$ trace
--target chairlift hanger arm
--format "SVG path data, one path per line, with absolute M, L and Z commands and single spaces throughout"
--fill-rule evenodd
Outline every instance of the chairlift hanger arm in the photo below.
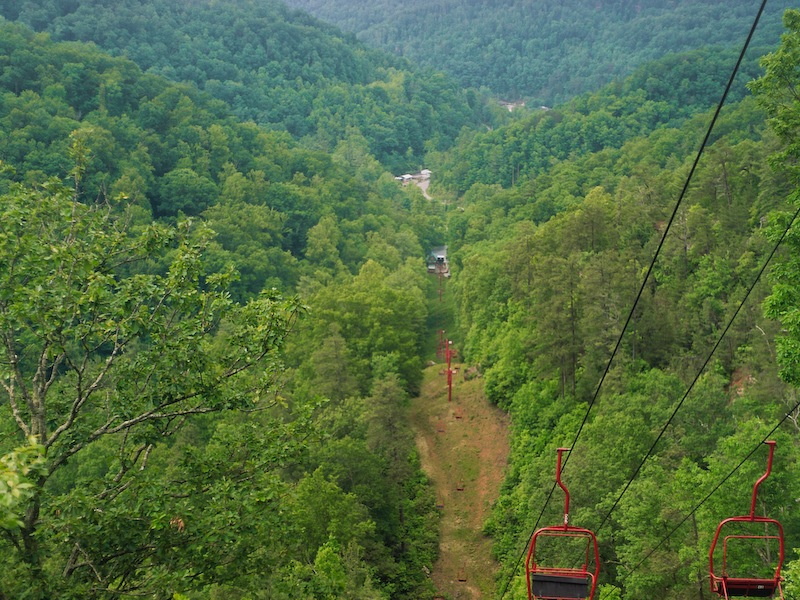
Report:
M 754 484 L 753 488 L 750 511 L 750 517 L 754 519 L 755 513 L 756 503 L 758 490 L 761 483 L 767 479 L 771 473 L 773 461 L 774 451 L 776 444 L 777 443 L 773 440 L 763 442 L 769 446 L 769 449 L 766 471 Z
M 561 479 L 562 463 L 562 455 L 566 452 L 571 452 L 570 448 L 561 447 L 557 449 L 556 481 L 557 485 L 564 491 L 565 497 L 563 522 L 564 528 L 568 528 L 569 520 L 570 495 L 567 488 L 563 483 Z

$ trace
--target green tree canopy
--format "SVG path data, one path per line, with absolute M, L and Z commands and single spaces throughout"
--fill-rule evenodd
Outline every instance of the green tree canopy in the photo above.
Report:
M 243 408 L 265 408 L 275 401 L 269 393 L 280 368 L 279 354 L 287 334 L 300 311 L 297 301 L 264 294 L 245 305 L 236 305 L 225 291 L 228 274 L 204 275 L 202 253 L 210 232 L 186 223 L 174 228 L 158 225 L 131 227 L 127 215 L 108 205 L 89 206 L 76 202 L 73 191 L 53 181 L 35 189 L 16 185 L 0 202 L 0 261 L 6 266 L 0 275 L 0 333 L 2 337 L 3 447 L 7 466 L 30 480 L 12 522 L 4 516 L 4 571 L 29 570 L 35 584 L 27 590 L 32 598 L 62 597 L 74 582 L 96 579 L 91 588 L 124 591 L 147 589 L 146 565 L 165 567 L 149 541 L 126 547 L 127 536 L 103 529 L 103 543 L 92 547 L 61 545 L 45 525 L 53 520 L 61 470 L 71 464 L 82 464 L 100 450 L 114 446 L 118 471 L 104 480 L 105 488 L 83 499 L 84 515 L 101 514 L 107 508 L 120 519 L 127 518 L 124 508 L 112 511 L 114 500 L 148 473 L 146 467 L 152 450 L 176 433 L 191 417 Z M 10 453 L 28 438 L 42 448 L 43 464 L 21 468 Z M 19 597 L 18 581 L 4 577 L 0 588 L 6 596 Z M 155 519 L 147 528 L 169 526 Z

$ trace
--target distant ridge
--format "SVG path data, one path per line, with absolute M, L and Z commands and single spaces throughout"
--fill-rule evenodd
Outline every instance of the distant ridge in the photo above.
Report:
M 195 2 L 163 0 L 75 1 L 55 3 L 20 3 L 16 0 L 0 0 L 0 16 L 50 34 L 55 41 L 93 42 L 111 54 L 129 58 L 146 71 L 193 85 L 230 105 L 237 117 L 276 129 L 284 129 L 297 138 L 306 138 L 315 149 L 332 152 L 342 139 L 358 140 L 359 133 L 367 140 L 370 152 L 389 170 L 417 169 L 429 140 L 438 150 L 449 146 L 463 127 L 481 122 L 481 103 L 441 74 L 416 71 L 405 61 L 378 50 L 370 50 L 352 36 L 273 0 L 253 2 L 199 0 Z
M 286 0 L 288 4 L 309 12 L 356 34 L 358 38 L 373 46 L 383 48 L 423 65 L 432 65 L 456 77 L 465 86 L 479 88 L 485 85 L 497 96 L 528 99 L 530 104 L 552 106 L 632 72 L 636 67 L 667 54 L 711 46 L 729 47 L 740 44 L 755 14 L 756 5 L 748 0 L 520 0 L 513 2 L 464 2 L 460 0 L 386 0 L 364 3 L 357 0 Z M 781 30 L 780 15 L 797 3 L 781 0 L 769 3 L 754 45 L 776 46 Z

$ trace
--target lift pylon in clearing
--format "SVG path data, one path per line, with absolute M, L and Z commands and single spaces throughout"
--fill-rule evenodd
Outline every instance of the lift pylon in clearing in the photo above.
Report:
M 723 520 L 718 526 L 709 551 L 709 567 L 711 590 L 724 599 L 743 597 L 758 597 L 783 599 L 781 570 L 784 559 L 785 548 L 783 528 L 779 521 L 768 517 L 755 515 L 757 494 L 760 484 L 771 474 L 774 450 L 776 445 L 776 441 L 766 441 L 769 448 L 766 471 L 755 483 L 753 488 L 749 515 L 731 517 Z M 746 557 L 757 557 L 765 554 L 775 554 L 774 564 L 767 565 L 763 573 L 746 573 L 742 571 L 747 567 L 741 562 L 742 554 Z M 722 535 L 721 570 L 717 571 L 715 567 L 715 550 Z M 773 548 L 772 552 L 764 552 L 765 548 Z
M 531 538 L 526 561 L 526 576 L 529 600 L 539 600 L 594 599 L 600 567 L 598 543 L 595 534 L 590 530 L 569 525 L 569 492 L 561 480 L 562 455 L 571 449 L 560 447 L 557 451 L 556 482 L 565 495 L 563 524 L 538 529 Z M 560 560 L 563 553 L 558 550 L 565 550 L 569 553 L 579 549 L 579 554 L 570 565 L 546 563 L 542 546 L 544 540 L 549 540 L 548 549 L 556 550 Z

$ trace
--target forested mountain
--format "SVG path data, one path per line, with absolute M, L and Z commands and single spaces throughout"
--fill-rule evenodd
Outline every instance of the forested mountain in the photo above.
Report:
M 635 68 L 667 54 L 712 46 L 727 48 L 740 46 L 756 13 L 757 5 L 747 0 L 519 0 L 512 2 L 465 2 L 458 0 L 390 0 L 363 2 L 352 0 L 287 0 L 287 4 L 307 11 L 354 34 L 369 44 L 406 57 L 418 64 L 434 66 L 456 77 L 463 86 L 489 88 L 493 93 L 509 100 L 526 99 L 530 105 L 553 105 L 631 73 Z M 772 47 L 778 42 L 781 12 L 792 5 L 789 1 L 769 2 L 763 25 L 754 43 Z
M 129 57 L 142 69 L 177 81 L 188 82 L 229 104 L 239 118 L 286 130 L 296 137 L 307 137 L 316 148 L 332 152 L 338 143 L 358 133 L 364 134 L 375 157 L 395 170 L 418 168 L 427 145 L 444 149 L 465 125 L 476 125 L 485 116 L 476 95 L 463 92 L 441 74 L 427 70 L 412 71 L 407 62 L 368 49 L 351 37 L 302 13 L 290 10 L 274 0 L 197 2 L 161 0 L 38 2 L 1 1 L 0 16 L 29 25 L 36 30 L 49 32 L 54 40 L 93 42 L 111 54 Z
M 422 250 L 438 240 L 443 216 L 417 193 L 400 188 L 369 153 L 365 139 L 354 135 L 332 155 L 300 148 L 288 135 L 239 121 L 227 106 L 192 87 L 143 72 L 128 59 L 111 57 L 92 45 L 55 42 L 20 25 L 3 24 L 0 33 L 0 317 L 3 395 L 0 429 L 1 598 L 105 598 L 132 595 L 184 598 L 420 598 L 430 586 L 425 573 L 435 559 L 435 505 L 417 463 L 401 411 L 419 382 L 427 289 Z
M 709 112 L 646 133 L 649 113 L 669 121 L 681 105 L 649 107 L 644 89 L 635 93 L 625 85 L 578 99 L 571 110 L 551 111 L 492 132 L 466 135 L 451 162 L 462 170 L 449 181 L 458 207 L 449 215 L 450 246 L 465 358 L 483 368 L 487 394 L 512 415 L 512 457 L 504 493 L 486 530 L 498 540 L 496 549 L 507 570 L 499 585 L 507 584 L 534 526 L 561 523 L 562 495 L 551 493 L 556 447 L 574 446 L 564 473 L 572 494 L 570 523 L 599 531 L 605 598 L 708 598 L 708 549 L 717 523 L 726 516 L 747 514 L 753 483 L 764 470 L 767 438 L 777 440 L 776 469 L 759 494 L 758 512 L 782 519 L 789 549 L 800 546 L 800 522 L 794 509 L 800 478 L 797 417 L 796 226 L 771 264 L 771 278 L 757 276 L 783 233 L 797 205 L 797 41 L 800 37 L 800 13 L 792 12 L 787 22 L 792 30 L 780 52 L 766 59 L 768 74 L 753 85 L 758 101 L 749 97 L 725 108 L 684 200 L 671 221 L 672 212 L 711 116 Z M 604 375 L 642 280 L 669 222 L 672 226 L 608 371 Z M 525 580 L 518 569 L 507 598 L 525 598 Z M 765 543 L 752 551 L 768 562 L 778 548 Z M 499 165 L 514 155 L 522 169 L 500 173 Z M 796 578 L 797 561 L 788 570 Z
M 764 469 L 764 437 L 778 440 L 774 471 L 760 492 L 758 510 L 782 519 L 787 537 L 787 598 L 797 595 L 800 479 L 798 436 L 798 234 L 790 231 L 764 279 L 757 274 L 790 222 L 797 201 L 799 12 L 788 12 L 789 36 L 760 69 L 748 58 L 743 79 L 760 77 L 750 93 L 737 83 L 682 205 L 671 214 L 734 56 L 728 49 L 701 49 L 651 62 L 628 78 L 549 110 L 470 130 L 483 108 L 440 75 L 413 71 L 278 5 L 242 2 L 0 2 L 5 15 L 51 33 L 8 22 L 0 24 L 0 576 L 0 598 L 338 599 L 373 600 L 430 598 L 438 533 L 435 500 L 421 468 L 404 409 L 421 382 L 429 299 L 437 296 L 422 261 L 427 248 L 447 242 L 453 276 L 446 289 L 458 308 L 452 335 L 467 362 L 479 367 L 489 398 L 512 416 L 512 455 L 502 496 L 488 525 L 511 599 L 525 598 L 525 579 L 513 569 L 536 521 L 560 523 L 560 496 L 548 503 L 555 447 L 575 444 L 564 474 L 572 492 L 571 523 L 597 529 L 602 544 L 602 600 L 709 598 L 707 553 L 714 526 L 722 517 L 746 513 L 753 481 Z M 432 200 L 396 182 L 386 167 L 415 164 L 425 152 L 433 169 Z M 601 388 L 597 389 L 645 273 L 668 226 L 668 234 Z M 749 554 L 748 568 L 775 555 L 768 543 Z M 641 17 L 658 14 L 642 0 Z M 740 5 L 726 2 L 733 20 Z
M 646 65 L 625 79 L 608 85 L 595 92 L 582 95 L 554 109 L 533 111 L 523 115 L 507 126 L 487 131 L 467 131 L 460 137 L 457 144 L 447 152 L 429 154 L 429 163 L 442 175 L 436 179 L 446 188 L 463 195 L 474 183 L 499 184 L 505 188 L 553 170 L 555 165 L 572 157 L 620 147 L 626 142 L 661 128 L 676 128 L 718 101 L 727 82 L 729 68 L 737 60 L 734 52 L 704 49 L 670 56 Z M 752 51 L 747 56 L 727 98 L 734 103 L 749 95 L 745 84 L 759 74 L 758 58 Z M 565 206 L 544 206 L 545 196 L 538 196 L 526 209 L 543 211 L 537 220 L 551 216 Z

